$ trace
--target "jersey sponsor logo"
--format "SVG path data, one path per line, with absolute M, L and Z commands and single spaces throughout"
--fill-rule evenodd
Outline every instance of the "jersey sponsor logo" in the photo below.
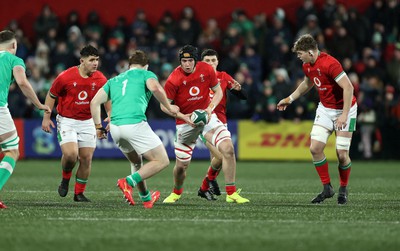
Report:
M 81 100 L 85 100 L 88 96 L 87 92 L 85 91 L 81 91 L 78 95 L 78 99 Z
M 318 77 L 314 77 L 313 81 L 316 86 L 317 86 L 319 91 L 325 91 L 328 89 L 325 87 L 321 88 L 321 84 L 322 84 L 320 80 L 319 81 Z
M 313 81 L 316 86 L 319 87 L 321 86 L 321 81 L 317 78 L 319 77 L 314 77 Z
M 80 105 L 84 105 L 89 104 L 89 101 L 83 101 L 87 99 L 88 95 L 86 91 L 81 91 L 78 95 L 78 99 L 81 101 L 75 101 L 75 104 Z
M 200 93 L 200 89 L 198 87 L 194 86 L 195 87 L 191 87 L 189 91 L 189 94 L 192 96 L 196 96 Z
M 194 86 L 190 88 L 189 93 L 192 97 L 187 99 L 187 101 L 192 101 L 199 100 L 203 98 L 203 96 L 198 96 L 200 93 L 200 89 L 198 87 Z

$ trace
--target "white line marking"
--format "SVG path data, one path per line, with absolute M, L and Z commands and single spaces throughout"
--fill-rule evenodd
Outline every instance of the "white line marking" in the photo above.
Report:
M 335 220 L 327 221 L 314 220 L 316 221 L 286 220 L 267 220 L 231 219 L 220 219 L 198 218 L 191 219 L 173 218 L 169 219 L 163 218 L 151 218 L 153 219 L 145 218 L 84 218 L 86 217 L 68 218 L 59 217 L 57 218 L 47 218 L 47 220 L 52 221 L 125 221 L 148 222 L 194 222 L 198 223 L 207 222 L 236 223 L 275 223 L 298 224 L 312 224 L 321 223 L 328 224 L 326 223 L 337 224 L 352 224 L 357 225 L 362 224 L 366 225 L 381 224 L 393 224 L 395 225 L 400 224 L 400 221 L 346 221 L 339 221 Z

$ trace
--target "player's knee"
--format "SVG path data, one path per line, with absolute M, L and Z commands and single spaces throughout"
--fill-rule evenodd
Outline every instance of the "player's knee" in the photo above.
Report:
M 320 126 L 314 125 L 310 134 L 312 140 L 318 141 L 323 143 L 326 144 L 329 137 L 331 133 L 328 129 L 325 128 Z
M 5 139 L 4 141 L 0 142 L 1 144 L 1 148 L 3 152 L 9 152 L 9 154 L 12 158 L 17 159 L 19 158 L 19 140 L 20 140 L 16 132 L 14 132 L 11 136 Z
M 219 147 L 222 142 L 225 142 L 224 145 L 228 140 L 232 145 L 231 140 L 231 134 L 227 129 L 227 128 L 223 126 L 219 126 L 221 127 L 216 128 L 212 136 L 212 142 L 211 142 L 222 154 L 221 149 L 220 147 Z
M 78 159 L 78 154 L 73 152 L 66 152 L 65 154 L 64 152 L 62 157 L 64 161 L 71 165 L 76 163 L 76 162 Z
M 9 149 L 11 150 L 3 151 L 7 153 L 7 155 L 15 160 L 18 160 L 20 155 L 19 150 L 17 149 Z
M 339 162 L 339 164 L 344 165 L 343 163 L 348 163 L 349 161 L 349 152 L 346 150 L 339 150 L 337 149 L 336 151 L 338 160 Z
M 343 150 L 349 151 L 351 143 L 351 138 L 347 137 L 339 136 L 337 136 L 336 141 L 336 148 L 338 151 Z
M 170 163 L 170 161 L 168 157 L 169 156 L 163 156 L 160 160 L 160 165 L 162 169 L 166 168 Z
M 86 166 L 91 166 L 92 160 L 92 156 L 90 155 L 91 156 L 85 155 L 79 157 L 80 163 Z
M 193 149 L 186 145 L 178 143 L 176 143 L 175 146 L 175 153 L 177 160 L 179 160 L 181 162 L 190 162 L 190 161 L 192 157 Z
M 229 140 L 225 140 L 219 144 L 219 150 L 221 153 L 225 158 L 229 158 L 234 156 L 234 148 L 232 142 Z
M 314 156 L 315 155 L 321 154 L 323 151 L 323 147 L 319 146 L 320 145 L 311 144 L 309 149 L 311 154 Z

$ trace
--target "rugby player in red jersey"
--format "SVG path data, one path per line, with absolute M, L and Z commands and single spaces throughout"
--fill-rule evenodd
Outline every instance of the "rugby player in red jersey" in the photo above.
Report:
M 99 54 L 97 49 L 91 45 L 87 45 L 81 49 L 80 65 L 72 67 L 62 72 L 54 81 L 46 97 L 45 104 L 52 109 L 56 99 L 58 99 L 57 110 L 57 135 L 62 153 L 61 163 L 62 169 L 62 180 L 57 191 L 61 197 L 65 197 L 68 192 L 69 182 L 76 163 L 79 159 L 79 165 L 76 172 L 76 179 L 74 193 L 74 201 L 81 202 L 89 202 L 90 200 L 83 195 L 90 173 L 93 154 L 96 146 L 96 128 L 92 119 L 90 108 L 90 102 L 99 89 L 106 83 L 107 79 L 101 72 L 97 70 L 99 63 Z M 51 114 L 45 114 L 42 123 L 42 129 L 46 132 L 51 132 L 51 127 L 56 128 L 51 119 Z M 99 133 L 104 133 L 100 130 Z
M 173 192 L 162 202 L 167 203 L 174 203 L 179 200 L 183 191 L 183 186 L 186 175 L 186 171 L 189 166 L 198 135 L 202 134 L 206 140 L 217 148 L 223 157 L 222 170 L 224 171 L 227 196 L 226 201 L 232 203 L 245 203 L 250 201 L 240 196 L 236 189 L 235 181 L 236 169 L 236 162 L 235 155 L 230 133 L 223 124 L 217 117 L 213 111 L 222 98 L 223 94 L 214 70 L 211 66 L 206 63 L 197 61 L 197 48 L 187 45 L 179 50 L 179 57 L 180 65 L 169 76 L 164 87 L 168 98 L 170 102 L 179 107 L 180 111 L 176 117 L 176 128 L 175 147 L 176 163 L 173 170 L 174 180 L 174 185 Z M 201 109 L 207 111 L 209 118 L 209 122 L 204 126 L 196 126 L 191 122 L 190 117 L 191 113 L 197 109 Z M 211 88 L 215 92 L 212 99 L 209 98 Z M 161 109 L 172 116 L 163 106 L 161 106 Z
M 353 86 L 341 65 L 335 58 L 325 53 L 319 51 L 316 40 L 311 35 L 307 34 L 298 38 L 292 50 L 303 63 L 303 69 L 305 76 L 303 81 L 291 95 L 283 99 L 277 104 L 277 108 L 281 111 L 285 110 L 287 106 L 314 87 L 318 90 L 320 101 L 317 109 L 313 127 L 311 131 L 311 142 L 310 149 L 315 167 L 323 185 L 323 191 L 314 198 L 311 203 L 315 204 L 323 202 L 325 199 L 333 197 L 335 193 L 330 181 L 328 169 L 328 164 L 324 151 L 328 139 L 332 132 L 335 131 L 336 139 L 336 151 L 339 163 L 338 167 L 340 180 L 339 194 L 337 198 L 338 204 L 346 204 L 348 199 L 348 191 L 347 187 L 349 179 L 351 167 L 351 160 L 349 156 L 349 151 L 351 143 L 352 135 L 356 128 L 357 106 L 356 99 L 353 93 Z
M 210 65 L 215 71 L 223 93 L 223 96 L 220 102 L 214 110 L 214 112 L 219 120 L 228 128 L 227 123 L 226 109 L 227 97 L 227 89 L 234 95 L 241 99 L 246 100 L 247 98 L 246 94 L 242 91 L 241 86 L 238 82 L 233 79 L 230 75 L 225 72 L 221 71 L 217 71 L 218 62 L 218 55 L 217 51 L 210 49 L 205 49 L 201 55 L 201 60 L 206 63 Z M 222 165 L 222 157 L 218 150 L 211 144 L 206 141 L 204 137 L 201 134 L 200 137 L 204 143 L 210 151 L 211 162 L 206 175 L 198 192 L 198 196 L 199 196 L 208 200 L 215 200 L 214 195 L 221 195 L 220 189 L 218 183 L 216 179 L 221 169 Z M 213 93 L 211 90 L 210 95 L 212 99 Z

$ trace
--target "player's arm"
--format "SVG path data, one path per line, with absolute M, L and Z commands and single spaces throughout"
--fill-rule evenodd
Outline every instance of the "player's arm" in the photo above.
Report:
M 103 88 L 100 88 L 90 103 L 90 109 L 93 120 L 95 124 L 97 137 L 100 139 L 107 138 L 107 133 L 106 129 L 102 126 L 101 119 L 101 107 L 100 105 L 108 101 L 108 96 L 106 92 L 105 92 Z
M 290 105 L 293 101 L 297 99 L 306 93 L 313 87 L 313 83 L 309 80 L 309 78 L 305 76 L 304 79 L 299 85 L 293 93 L 287 97 L 279 101 L 279 102 L 277 105 L 277 109 L 280 111 L 282 111 L 286 109 L 288 105 Z
M 46 111 L 44 112 L 46 113 L 50 113 L 51 109 L 47 106 L 42 104 L 39 100 L 36 94 L 31 85 L 26 77 L 25 70 L 22 66 L 15 66 L 13 69 L 13 75 L 16 81 L 16 82 L 23 93 L 38 109 Z
M 240 83 L 239 83 L 235 80 L 233 80 L 234 82 L 232 86 L 233 87 L 229 89 L 230 93 L 234 95 L 240 99 L 243 100 L 247 100 L 248 98 L 247 94 L 241 87 Z
M 51 133 L 51 128 L 55 128 L 55 126 L 52 120 L 51 119 L 51 112 L 55 104 L 56 96 L 52 95 L 50 91 L 48 91 L 48 92 L 45 99 L 45 105 L 49 107 L 50 111 L 50 112 L 46 113 L 43 115 L 42 126 L 42 130 L 48 133 Z
M 160 102 L 162 108 L 163 107 L 164 107 L 166 111 L 162 110 L 171 116 L 176 118 L 178 111 L 179 113 L 179 107 L 175 105 L 171 105 L 168 99 L 164 90 L 156 79 L 152 78 L 149 78 L 146 82 L 146 84 L 147 88 L 151 91 L 156 99 Z
M 108 131 L 110 130 L 109 125 L 110 120 L 111 116 L 111 101 L 109 100 L 102 105 L 104 106 L 107 116 L 103 121 L 107 123 L 106 130 Z
M 343 111 L 342 113 L 339 117 L 336 122 L 336 126 L 339 130 L 345 127 L 346 127 L 347 118 L 351 107 L 351 104 L 353 96 L 354 88 L 352 84 L 347 75 L 346 73 L 344 76 L 340 78 L 337 82 L 339 86 L 343 89 Z
M 210 103 L 208 107 L 207 106 L 206 111 L 208 114 L 210 120 L 211 114 L 212 112 L 219 103 L 221 100 L 223 96 L 223 92 L 221 87 L 219 83 L 211 89 L 215 92 L 214 93 L 213 98 L 212 98 Z

